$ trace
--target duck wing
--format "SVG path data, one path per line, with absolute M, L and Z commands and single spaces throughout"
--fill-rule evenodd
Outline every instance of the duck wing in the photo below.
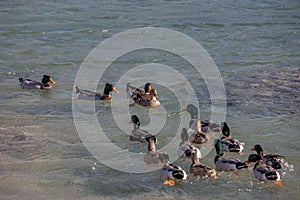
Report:
M 129 82 L 126 87 L 127 98 L 132 98 L 138 95 L 142 95 L 146 94 L 144 90 L 143 89 L 131 86 Z
M 22 88 L 33 89 L 42 89 L 40 88 L 44 85 L 43 84 L 37 81 L 36 81 L 29 79 L 23 79 L 22 77 L 20 78 L 19 79 L 19 83 Z
M 89 90 L 81 89 L 77 86 L 75 86 L 76 94 L 82 94 L 88 96 L 103 96 L 103 94 L 96 92 L 91 91 Z

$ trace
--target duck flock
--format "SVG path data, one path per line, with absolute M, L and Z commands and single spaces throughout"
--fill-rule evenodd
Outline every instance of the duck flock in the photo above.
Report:
M 240 170 L 249 168 L 250 164 L 254 162 L 253 171 L 253 176 L 260 181 L 273 181 L 277 185 L 283 185 L 280 174 L 282 169 L 287 169 L 292 170 L 293 166 L 288 164 L 288 162 L 284 160 L 284 156 L 276 154 L 265 154 L 261 145 L 257 144 L 252 148 L 256 153 L 249 155 L 245 162 L 235 158 L 225 156 L 224 152 L 228 152 L 232 154 L 240 154 L 244 152 L 245 144 L 232 137 L 230 129 L 226 122 L 216 123 L 209 120 L 200 120 L 198 110 L 196 106 L 189 104 L 183 111 L 189 112 L 191 118 L 187 128 L 183 128 L 181 134 L 181 141 L 178 148 L 178 157 L 190 160 L 191 164 L 189 169 L 189 173 L 194 176 L 217 178 L 217 172 L 231 172 L 237 175 Z M 147 144 L 147 152 L 144 156 L 145 163 L 152 164 L 161 165 L 160 174 L 160 179 L 167 185 L 174 186 L 176 181 L 182 181 L 186 180 L 188 175 L 185 169 L 170 162 L 167 152 L 162 152 L 156 151 L 157 137 L 147 131 L 140 128 L 141 124 L 140 120 L 137 115 L 131 115 L 131 122 L 134 127 L 128 140 Z M 156 89 L 152 87 L 150 83 L 146 83 L 144 89 L 135 87 L 128 84 L 126 88 L 127 97 L 134 102 L 128 106 L 138 105 L 148 108 L 154 107 L 160 105 Z M 119 93 L 117 89 L 111 83 L 106 83 L 103 93 L 94 92 L 87 90 L 81 89 L 77 86 L 75 86 L 76 95 L 78 99 L 93 100 L 111 100 L 111 92 Z M 216 153 L 214 160 L 215 168 L 202 163 L 200 161 L 202 157 L 199 147 L 209 141 L 213 132 L 222 132 L 222 137 L 214 141 Z M 41 82 L 35 81 L 28 79 L 19 78 L 19 84 L 24 89 L 39 89 L 48 90 L 53 87 L 48 83 L 56 84 L 49 75 L 44 75 Z M 188 132 L 193 132 L 189 137 Z

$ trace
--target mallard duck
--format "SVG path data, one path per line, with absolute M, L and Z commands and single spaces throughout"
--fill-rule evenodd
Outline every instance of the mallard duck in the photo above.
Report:
M 158 97 L 157 90 L 154 88 L 152 88 L 150 83 L 147 83 L 145 86 L 145 90 L 141 90 L 143 89 L 132 87 L 128 82 L 126 90 L 129 97 L 133 99 L 134 103 L 129 106 L 134 106 L 134 104 L 137 104 L 141 106 L 148 107 L 154 107 L 160 105 L 160 103 L 157 99 Z
M 226 122 L 225 121 L 222 125 L 222 131 L 223 137 L 221 138 L 221 142 L 223 150 L 223 151 L 228 152 L 233 152 L 242 153 L 244 149 L 245 144 L 241 142 L 236 139 L 232 138 L 230 131 L 230 129 Z
M 290 168 L 290 166 L 287 161 L 283 160 L 284 156 L 279 155 L 275 154 L 271 154 L 265 155 L 261 146 L 262 145 L 257 144 L 250 150 L 255 150 L 257 154 L 261 156 L 264 163 L 268 166 L 270 166 L 275 169 L 282 169 L 283 167 Z
M 187 109 L 183 109 L 182 112 L 187 111 L 190 115 L 191 118 L 189 124 L 189 128 L 194 131 L 195 131 L 199 120 L 201 123 L 201 131 L 205 133 L 209 133 L 211 131 L 220 131 L 220 126 L 216 123 L 210 120 L 201 120 L 198 118 L 199 114 L 198 109 L 197 107 L 191 104 L 188 104 L 186 108 Z
M 147 137 L 146 140 L 148 143 L 148 151 L 144 156 L 144 161 L 149 164 L 161 164 L 165 163 L 169 161 L 169 157 L 167 153 L 165 152 L 160 152 L 156 151 L 156 147 L 157 139 L 155 136 L 150 136 L 152 137 Z
M 104 89 L 103 94 L 97 92 L 93 92 L 89 90 L 81 89 L 77 86 L 74 87 L 76 91 L 76 93 L 77 99 L 92 100 L 111 100 L 112 96 L 110 94 L 111 90 L 112 91 L 116 93 L 119 93 L 119 91 L 114 87 L 115 86 L 109 83 L 106 83 Z
M 128 123 L 133 123 L 134 127 L 134 128 L 131 133 L 130 137 L 130 141 L 138 141 L 144 143 L 146 143 L 147 142 L 146 138 L 154 136 L 147 131 L 142 129 L 140 129 L 140 121 L 138 117 L 136 116 L 138 115 L 132 115 L 131 117 L 131 121 Z
M 129 84 L 131 83 L 128 83 L 126 89 L 127 96 L 128 98 L 132 98 L 138 94 L 142 95 L 146 94 L 150 94 L 149 93 L 152 88 L 151 83 L 146 83 L 144 87 L 144 91 L 143 89 L 134 87 Z
M 149 93 L 150 94 L 142 95 L 138 94 L 134 97 L 133 98 L 134 102 L 139 105 L 145 107 L 152 107 L 159 106 L 160 104 L 160 103 L 157 99 L 158 97 L 156 89 L 152 88 Z
M 210 138 L 210 137 L 209 133 L 205 133 L 201 131 L 201 120 L 197 120 L 197 124 L 196 129 L 191 135 L 189 139 L 189 140 L 191 143 L 200 144 L 207 143 Z
M 188 140 L 189 139 L 188 136 L 187 129 L 185 128 L 183 128 L 181 134 L 181 138 L 182 140 L 180 144 L 179 143 L 178 156 L 180 158 L 186 158 L 190 159 L 193 151 L 195 151 L 197 155 L 197 158 L 201 159 L 201 153 L 199 149 L 191 144 Z
M 180 167 L 171 163 L 167 163 L 161 168 L 160 173 L 160 179 L 161 179 L 165 180 L 163 184 L 168 184 L 166 185 L 174 186 L 175 184 L 175 180 L 186 180 L 187 178 L 187 173 Z
M 28 79 L 23 79 L 21 76 L 19 79 L 19 85 L 24 89 L 41 89 L 48 90 L 52 88 L 52 87 L 49 83 L 55 84 L 55 81 L 48 75 L 44 75 L 41 82 L 36 81 Z
M 200 162 L 197 153 L 197 151 L 194 151 L 191 153 L 192 163 L 189 170 L 194 176 L 205 176 L 210 177 L 217 178 L 216 173 L 216 171 L 210 167 L 205 165 L 201 163 Z
M 253 169 L 253 173 L 254 177 L 261 181 L 274 181 L 275 179 L 275 184 L 280 185 L 284 184 L 283 183 L 280 179 L 280 175 L 275 169 L 270 166 L 266 165 L 261 155 L 257 154 L 250 154 L 248 157 L 247 163 L 249 164 L 251 162 L 256 162 Z
M 248 168 L 248 166 L 246 162 L 241 162 L 240 160 L 233 158 L 225 158 L 224 155 L 222 145 L 220 140 L 218 139 L 215 144 L 215 147 L 217 155 L 215 157 L 214 161 L 216 168 L 217 171 L 224 171 L 226 172 L 231 171 L 235 173 L 244 168 Z

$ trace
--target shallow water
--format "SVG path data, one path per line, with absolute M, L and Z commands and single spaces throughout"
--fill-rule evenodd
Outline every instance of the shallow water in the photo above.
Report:
M 300 85 L 299 24 L 300 14 L 299 3 L 294 1 L 192 1 L 92 1 L 66 1 L 62 2 L 50 1 L 21 1 L 17 2 L 5 1 L 0 2 L 0 65 L 0 122 L 0 195 L 1 199 L 125 199 L 129 198 L 136 199 L 190 199 L 194 198 L 209 199 L 298 199 L 299 191 L 299 131 Z M 243 171 L 238 178 L 231 174 L 222 173 L 219 180 L 212 180 L 192 177 L 185 183 L 180 183 L 173 187 L 164 186 L 159 179 L 157 171 L 143 174 L 125 173 L 107 167 L 93 157 L 82 144 L 74 125 L 72 113 L 72 95 L 75 76 L 82 62 L 92 49 L 102 41 L 122 31 L 148 26 L 169 28 L 184 33 L 197 41 L 206 49 L 217 65 L 223 78 L 227 97 L 227 120 L 235 137 L 246 143 L 245 155 L 230 155 L 245 160 L 253 144 L 260 143 L 267 153 L 279 153 L 286 156 L 286 160 L 294 165 L 294 171 L 286 171 L 282 178 L 285 183 L 281 188 L 272 183 L 262 183 L 254 179 L 249 171 Z M 117 82 L 116 77 L 133 66 L 150 62 L 154 62 L 172 66 L 185 74 L 198 88 L 197 93 L 203 118 L 210 118 L 210 103 L 208 91 L 203 80 L 195 79 L 193 72 L 185 71 L 186 63 L 175 56 L 165 52 L 148 50 L 136 52 L 123 56 L 113 63 L 113 67 L 99 83 L 99 92 L 103 87 L 103 82 L 108 81 Z M 110 134 L 110 139 L 120 147 L 137 152 L 143 152 L 146 146 L 124 142 L 127 136 L 114 126 L 110 113 L 110 103 L 96 103 L 97 117 Z M 161 102 L 169 113 L 168 124 L 159 135 L 158 149 L 169 142 L 173 135 L 172 131 L 180 116 L 177 103 L 172 93 L 157 85 Z M 19 76 L 40 80 L 43 74 L 50 74 L 57 83 L 51 91 L 33 91 L 23 90 L 17 85 Z M 143 117 L 142 127 L 150 123 L 147 110 L 138 107 L 130 109 L 132 113 L 137 112 Z M 202 162 L 213 166 L 214 150 Z M 186 169 L 190 162 L 179 162 Z

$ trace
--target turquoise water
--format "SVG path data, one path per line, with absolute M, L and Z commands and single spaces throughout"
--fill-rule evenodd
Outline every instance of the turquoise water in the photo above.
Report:
M 142 199 L 160 198 L 165 199 L 267 199 L 298 199 L 299 191 L 299 136 L 300 80 L 299 29 L 300 9 L 298 1 L 105 1 L 67 1 L 63 2 L 49 1 L 1 1 L 0 6 L 0 66 L 0 116 L 1 120 L 0 133 L 0 199 Z M 141 28 L 147 26 L 168 28 L 184 33 L 200 43 L 214 60 L 222 76 L 225 86 L 228 106 L 226 120 L 229 124 L 235 137 L 246 143 L 245 154 L 236 157 L 245 160 L 253 144 L 260 143 L 267 153 L 279 153 L 286 156 L 286 160 L 295 166 L 294 171 L 286 171 L 282 178 L 285 183 L 281 188 L 272 183 L 261 183 L 254 179 L 249 171 L 243 171 L 238 178 L 231 174 L 222 173 L 219 180 L 198 179 L 190 176 L 188 182 L 169 187 L 162 184 L 158 177 L 158 172 L 139 174 L 119 172 L 104 165 L 90 154 L 81 142 L 73 122 L 72 109 L 72 95 L 75 77 L 81 64 L 90 51 L 102 41 L 120 32 L 135 28 Z M 116 70 L 108 71 L 99 84 L 99 92 L 103 89 L 105 81 L 115 81 L 119 74 L 135 65 L 152 62 L 168 65 L 185 72 L 186 63 L 173 55 L 158 51 L 141 51 L 125 55 L 112 64 Z M 115 127 L 110 114 L 110 103 L 96 103 L 97 116 L 111 134 L 109 138 L 119 146 L 138 152 L 143 152 L 146 146 L 127 143 L 126 137 Z M 164 130 L 165 134 L 161 133 L 159 148 L 169 140 L 171 136 L 168 131 L 173 130 L 172 122 L 177 123 L 178 117 L 178 107 L 173 95 L 164 88 L 160 88 L 159 96 L 163 105 L 173 114 Z M 19 76 L 39 80 L 45 74 L 50 74 L 57 83 L 51 91 L 30 91 L 21 89 L 17 84 Z M 192 72 L 186 74 L 196 86 L 199 103 L 203 118 L 209 118 L 209 95 L 203 80 L 196 80 Z M 131 112 L 139 112 L 143 118 L 144 125 L 150 122 L 144 109 L 136 108 Z M 213 166 L 214 150 L 202 162 Z M 189 161 L 180 164 L 185 168 L 189 166 Z

